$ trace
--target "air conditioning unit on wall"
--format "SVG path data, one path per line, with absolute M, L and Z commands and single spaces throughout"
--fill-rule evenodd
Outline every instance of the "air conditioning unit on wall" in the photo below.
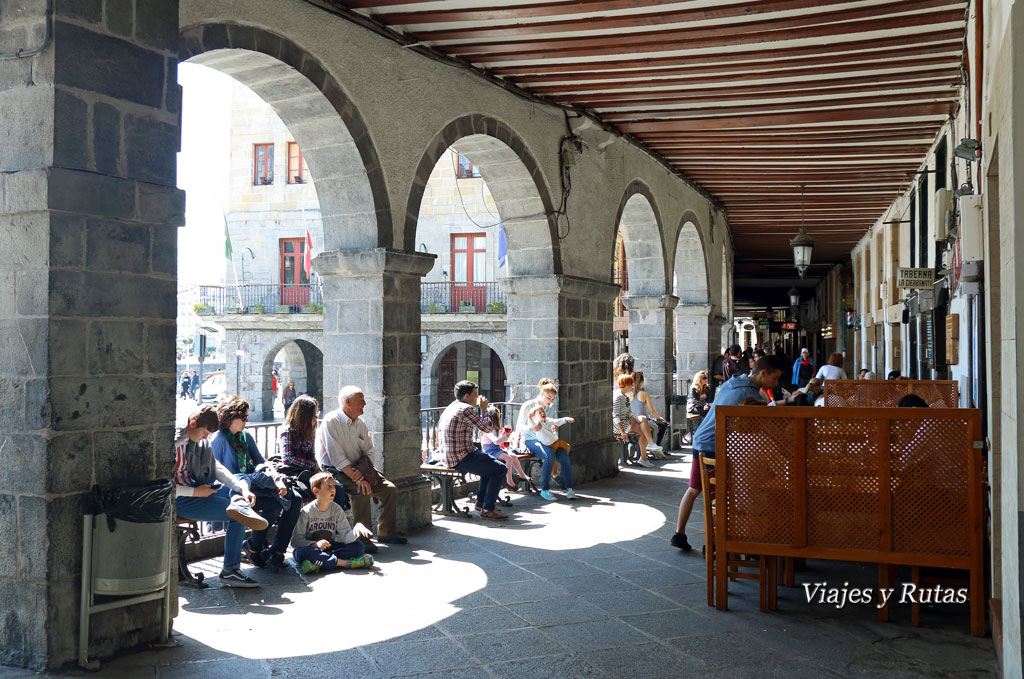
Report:
M 960 197 L 960 229 L 959 233 L 962 258 L 963 262 L 984 261 L 984 245 L 983 230 L 984 226 L 983 211 L 983 195 L 971 194 Z

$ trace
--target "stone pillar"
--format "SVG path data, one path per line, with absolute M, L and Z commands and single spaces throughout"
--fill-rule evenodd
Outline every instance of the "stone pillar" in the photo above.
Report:
M 612 395 L 613 325 L 614 304 L 620 288 L 615 284 L 560 275 L 557 279 L 560 291 L 558 326 L 558 353 L 559 415 L 573 416 L 577 421 L 560 431 L 572 446 L 571 454 L 575 484 L 615 475 L 617 471 L 618 446 L 610 434 L 611 424 L 610 408 Z M 537 394 L 535 388 L 529 396 Z
M 670 295 L 651 296 L 624 296 L 622 300 L 629 317 L 629 351 L 636 359 L 636 368 L 644 371 L 645 385 L 659 414 L 667 418 L 667 398 L 672 392 L 672 312 L 678 304 L 678 298 Z
M 101 3 L 59 3 L 50 28 L 43 15 L 47 2 L 7 3 L 2 10 L 1 51 L 30 50 L 24 58 L 0 60 L 0 386 L 0 600 L 0 664 L 53 669 L 76 658 L 83 516 L 91 485 L 116 486 L 169 477 L 173 467 L 174 361 L 176 303 L 177 227 L 183 223 L 184 196 L 175 186 L 179 93 L 177 82 L 177 0 L 127 1 L 120 10 L 103 12 Z M 89 653 L 96 658 L 159 638 L 160 602 L 152 602 L 93 617 Z
M 521 276 L 502 278 L 501 284 L 507 300 L 507 336 L 509 348 L 509 363 L 506 367 L 506 375 L 509 386 L 507 400 L 520 403 L 537 396 L 536 384 L 542 377 L 549 377 L 559 382 L 559 279 L 554 276 Z
M 377 464 L 386 476 L 399 487 L 398 528 L 404 531 L 430 523 L 430 484 L 420 473 L 420 280 L 433 266 L 436 255 L 402 252 L 382 248 L 324 252 L 317 256 L 314 266 L 324 282 L 324 411 L 339 407 L 337 396 L 341 387 L 351 383 L 362 387 L 367 403 L 364 415 L 378 454 Z
M 715 347 L 720 338 L 711 335 L 710 313 L 713 307 L 709 304 L 679 304 L 674 311 L 676 334 L 676 345 L 675 349 L 677 374 L 680 378 L 692 379 L 693 374 L 701 370 L 710 370 L 713 361 L 720 353 L 720 347 Z

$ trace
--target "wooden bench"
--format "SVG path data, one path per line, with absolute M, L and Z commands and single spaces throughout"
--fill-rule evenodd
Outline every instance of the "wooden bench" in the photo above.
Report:
M 178 569 L 179 581 L 198 588 L 208 587 L 208 583 L 204 582 L 204 573 L 193 573 L 188 568 L 185 551 L 185 547 L 189 539 L 197 543 L 201 538 L 197 521 L 189 519 L 177 518 L 175 524 L 175 529 L 178 542 Z
M 970 631 L 977 637 L 985 634 L 985 601 L 983 472 L 980 410 L 972 409 L 871 408 L 779 408 L 724 406 L 716 410 L 718 512 L 715 517 L 715 540 L 722 552 L 804 559 L 825 559 L 879 564 L 880 589 L 895 586 L 890 580 L 894 566 L 911 566 L 914 581 L 920 578 L 920 567 L 969 571 Z M 725 558 L 715 561 L 716 608 L 728 609 L 728 581 Z M 878 610 L 880 619 L 888 619 L 888 604 Z M 841 438 L 843 445 L 830 445 Z

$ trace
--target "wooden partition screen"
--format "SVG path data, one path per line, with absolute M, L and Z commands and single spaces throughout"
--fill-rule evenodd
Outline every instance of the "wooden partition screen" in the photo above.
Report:
M 888 408 L 896 407 L 900 399 L 907 394 L 912 393 L 922 397 L 931 408 L 958 408 L 958 382 L 951 380 L 825 380 L 824 391 L 825 406 Z
M 756 407 L 723 406 L 716 409 L 716 439 L 719 510 L 716 514 L 716 541 L 723 552 L 970 570 L 971 629 L 975 635 L 984 635 L 982 460 L 980 413 L 977 409 Z M 722 572 L 716 572 L 717 607 L 727 609 L 728 577 Z

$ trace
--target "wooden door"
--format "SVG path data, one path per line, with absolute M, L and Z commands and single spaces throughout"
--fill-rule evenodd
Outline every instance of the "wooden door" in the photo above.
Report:
M 280 253 L 281 267 L 280 271 L 281 289 L 281 304 L 296 307 L 300 307 L 310 301 L 310 288 L 304 265 L 306 243 L 304 238 L 280 239 Z
M 490 350 L 490 400 L 493 402 L 504 402 L 506 399 L 505 385 L 506 377 L 505 369 L 498 355 L 492 350 Z
M 486 270 L 485 259 L 486 253 L 485 234 L 452 234 L 452 291 L 451 310 L 458 311 L 463 302 L 467 302 L 482 314 L 486 309 L 486 286 L 479 284 L 486 280 Z
M 454 389 L 456 382 L 457 349 L 453 345 L 440 361 L 438 368 L 438 390 L 436 403 L 438 407 L 446 406 L 454 400 Z

